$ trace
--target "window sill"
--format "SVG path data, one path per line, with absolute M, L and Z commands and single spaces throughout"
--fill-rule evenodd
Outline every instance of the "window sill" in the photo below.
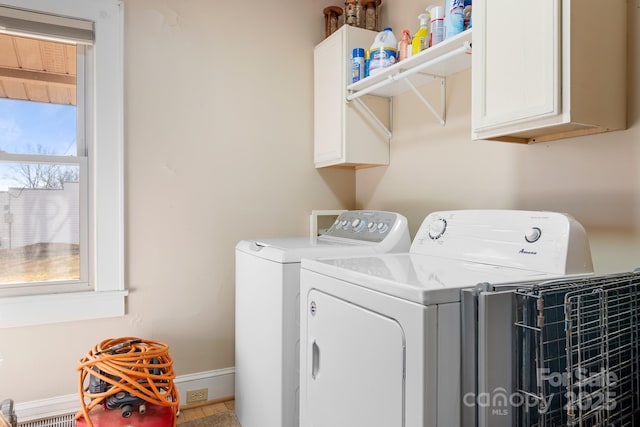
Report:
M 75 321 L 123 316 L 125 312 L 125 297 L 129 295 L 127 291 L 103 291 L 99 292 L 83 292 L 14 297 L 0 298 L 0 328 L 4 328 L 37 325 L 62 322 Z

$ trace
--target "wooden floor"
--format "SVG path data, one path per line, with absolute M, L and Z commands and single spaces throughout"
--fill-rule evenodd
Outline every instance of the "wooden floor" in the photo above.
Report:
M 213 401 L 200 405 L 193 405 L 180 409 L 179 415 L 177 419 L 177 426 L 184 422 L 212 415 L 216 413 L 234 410 L 234 399 L 229 400 L 219 401 Z

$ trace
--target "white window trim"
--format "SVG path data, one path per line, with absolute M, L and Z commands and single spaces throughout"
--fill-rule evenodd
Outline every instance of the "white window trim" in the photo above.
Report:
M 124 273 L 124 183 L 123 140 L 123 18 L 124 8 L 121 0 L 0 0 L 1 5 L 87 20 L 95 22 L 95 67 L 93 76 L 87 76 L 93 79 L 93 93 L 85 93 L 85 100 L 94 104 L 93 117 L 86 117 L 89 146 L 93 151 L 90 167 L 94 172 L 89 182 L 89 192 L 95 195 L 90 211 L 89 220 L 90 239 L 93 243 L 91 279 L 95 287 L 94 291 L 0 298 L 0 328 L 123 316 L 125 312 L 125 298 L 128 293 L 125 288 Z

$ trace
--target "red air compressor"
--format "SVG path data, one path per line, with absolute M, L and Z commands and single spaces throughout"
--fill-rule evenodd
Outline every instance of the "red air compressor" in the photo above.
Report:
M 175 377 L 167 344 L 136 338 L 127 337 L 105 340 L 92 349 L 79 363 L 81 409 L 76 415 L 76 427 L 100 427 L 175 427 L 179 401 L 177 390 L 172 382 Z
M 94 427 L 169 427 L 174 425 L 174 410 L 170 407 L 147 404 L 145 412 L 135 411 L 128 417 L 123 417 L 119 411 L 107 409 L 103 406 L 99 406 L 95 407 L 89 411 L 89 416 Z M 83 416 L 76 421 L 76 427 L 86 427 L 88 424 Z

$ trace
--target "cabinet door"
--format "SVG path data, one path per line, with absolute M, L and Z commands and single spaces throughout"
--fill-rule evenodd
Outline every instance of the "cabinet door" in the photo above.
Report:
M 515 3 L 511 0 L 476 0 L 473 6 L 473 62 L 472 66 L 473 92 L 473 132 L 519 124 L 525 129 L 528 122 L 560 114 L 561 110 L 561 2 L 556 0 L 525 0 Z
M 307 327 L 306 341 L 300 343 L 307 346 L 307 371 L 300 374 L 306 376 L 306 390 L 300 389 L 301 398 L 306 399 L 306 419 L 301 419 L 301 426 L 328 427 L 351 427 L 355 426 L 386 427 L 403 425 L 405 347 L 403 330 L 396 321 L 351 303 L 316 290 L 308 292 L 306 305 Z
M 346 103 L 347 86 L 351 81 L 351 62 L 349 58 L 353 49 L 370 46 L 376 33 L 372 31 L 345 25 L 314 48 L 314 162 L 316 167 L 339 166 L 361 167 L 366 166 L 386 165 L 389 161 L 389 142 L 387 136 L 367 113 L 354 102 Z M 365 96 L 366 104 L 385 125 L 389 127 L 389 99 L 385 97 Z
M 344 40 L 345 32 L 341 31 L 326 40 L 314 50 L 314 160 L 316 164 L 335 161 L 343 158 L 343 130 L 344 90 L 346 83 L 344 76 L 345 64 Z

